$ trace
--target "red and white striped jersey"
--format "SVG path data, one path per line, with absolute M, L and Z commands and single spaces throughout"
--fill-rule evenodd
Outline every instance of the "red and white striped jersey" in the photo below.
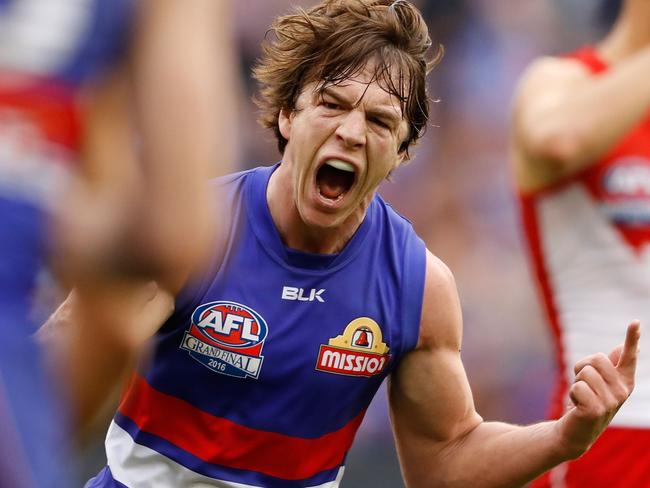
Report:
M 622 342 L 626 325 L 633 319 L 640 319 L 642 324 L 650 324 L 650 114 L 635 127 L 601 160 L 569 178 L 537 191 L 520 194 L 521 208 L 531 258 L 556 345 L 558 375 L 552 406 L 551 417 L 559 417 L 567 404 L 568 387 L 574 380 L 573 366 L 579 360 L 598 351 L 608 352 Z M 614 418 L 612 426 L 624 429 L 650 429 L 650 355 L 640 354 L 637 369 L 637 382 L 634 392 Z M 608 69 L 593 48 L 583 48 L 569 56 L 586 65 L 595 77 Z M 638 471 L 644 486 L 650 486 L 650 451 L 643 457 L 633 444 L 627 444 L 634 454 L 627 457 L 630 464 L 634 458 L 647 467 Z M 650 350 L 650 335 L 642 334 L 640 351 Z M 585 484 L 560 484 L 552 486 L 597 486 Z M 592 449 L 585 457 L 606 451 Z M 602 458 L 597 465 L 605 466 L 609 459 Z M 618 444 L 618 449 L 625 449 L 625 445 Z M 605 99 L 602 103 L 616 103 Z M 642 486 L 637 483 L 624 486 Z

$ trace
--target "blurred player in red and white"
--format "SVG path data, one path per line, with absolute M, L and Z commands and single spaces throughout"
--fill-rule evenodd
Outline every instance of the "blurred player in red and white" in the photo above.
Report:
M 624 0 L 615 24 L 607 36 L 594 46 L 586 46 L 561 57 L 547 57 L 535 61 L 523 76 L 515 99 L 512 144 L 514 171 L 521 199 L 523 219 L 533 264 L 556 346 L 558 373 L 551 415 L 559 418 L 568 402 L 567 393 L 574 376 L 573 363 L 593 350 L 606 350 L 617 341 L 617 331 L 610 326 L 630 316 L 637 316 L 642 323 L 650 321 L 650 82 L 650 2 L 643 0 Z M 556 487 L 650 487 L 650 356 L 642 353 L 649 348 L 646 336 L 642 341 L 636 389 L 605 432 L 590 450 L 578 460 L 558 466 L 535 485 Z
M 81 427 L 91 421 L 113 388 L 135 347 L 126 321 L 120 322 L 119 310 L 101 307 L 96 295 L 109 287 L 127 303 L 130 279 L 152 278 L 174 290 L 200 264 L 211 243 L 214 207 L 204 181 L 218 173 L 232 159 L 230 106 L 233 91 L 227 2 L 207 0 L 82 0 L 76 1 L 0 0 L 0 287 L 0 486 L 69 487 L 61 470 L 66 417 Z M 33 336 L 36 326 L 30 316 L 37 276 L 50 257 L 65 284 L 78 286 L 81 319 L 56 338 L 56 366 L 47 363 Z M 53 387 L 52 374 L 63 380 L 60 390 Z

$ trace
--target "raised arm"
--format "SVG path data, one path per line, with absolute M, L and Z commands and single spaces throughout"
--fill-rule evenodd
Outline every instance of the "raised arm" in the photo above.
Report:
M 156 257 L 171 271 L 171 281 L 201 263 L 211 248 L 211 236 L 214 231 L 213 196 L 206 184 L 210 178 L 227 173 L 235 164 L 237 120 L 237 76 L 230 0 L 144 0 L 136 32 L 133 53 L 133 74 L 138 128 L 142 141 L 142 155 L 147 168 L 146 225 L 139 224 L 140 236 L 148 255 Z
M 234 40 L 231 30 L 230 1 L 196 0 L 144 0 L 136 3 L 139 7 L 129 54 L 112 72 L 86 87 L 84 100 L 85 116 L 83 167 L 78 183 L 61 202 L 54 224 L 58 267 L 69 282 L 101 280 L 106 275 L 154 279 L 172 290 L 178 289 L 192 272 L 200 268 L 213 245 L 217 217 L 213 213 L 215 194 L 208 186 L 209 179 L 227 172 L 234 164 L 236 148 L 236 110 L 237 94 Z
M 498 487 L 518 487 L 559 463 L 579 456 L 591 445 L 632 391 L 640 326 L 634 322 L 628 329 L 625 345 L 612 352 L 609 357 L 601 354 L 587 358 L 576 365 L 577 377 L 570 394 L 574 404 L 560 420 L 522 427 L 498 422 L 484 422 L 475 409 L 470 389 L 460 357 L 462 328 L 460 307 L 452 275 L 443 263 L 429 253 L 428 258 L 423 312 L 419 342 L 415 350 L 405 357 L 389 383 L 391 415 L 400 461 L 406 483 L 410 488 L 455 486 Z
M 533 190 L 579 171 L 603 157 L 622 136 L 650 111 L 650 84 L 642 82 L 650 77 L 650 47 L 646 47 L 616 64 L 606 71 L 597 75 L 591 74 L 587 68 L 576 60 L 565 58 L 543 58 L 533 63 L 523 76 L 514 99 L 513 125 L 511 139 L 516 178 L 520 187 L 525 190 Z

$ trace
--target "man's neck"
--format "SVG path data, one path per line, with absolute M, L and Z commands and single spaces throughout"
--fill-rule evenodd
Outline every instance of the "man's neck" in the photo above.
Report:
M 599 50 L 606 61 L 613 64 L 633 54 L 646 47 L 650 46 L 650 1 L 631 0 L 625 4 L 619 17 L 611 31 L 599 45 Z
M 351 215 L 342 225 L 330 228 L 313 227 L 304 222 L 297 208 L 294 198 L 294 190 L 290 172 L 285 170 L 282 165 L 272 174 L 268 184 L 266 198 L 273 221 L 285 246 L 292 249 L 305 252 L 321 254 L 334 254 L 342 251 L 361 224 L 367 209 L 367 205 Z

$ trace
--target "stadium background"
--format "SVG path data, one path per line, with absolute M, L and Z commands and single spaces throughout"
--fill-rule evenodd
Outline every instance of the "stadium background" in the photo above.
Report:
M 479 412 L 485 419 L 524 423 L 540 420 L 544 415 L 553 374 L 551 346 L 527 265 L 508 165 L 507 132 L 511 98 L 517 78 L 528 62 L 538 55 L 561 53 L 597 39 L 604 32 L 616 7 L 616 0 L 425 0 L 415 1 L 426 15 L 434 41 L 444 45 L 447 54 L 429 78 L 430 97 L 438 102 L 432 105 L 431 123 L 426 136 L 414 152 L 413 160 L 394 174 L 393 182 L 382 185 L 381 194 L 409 219 L 432 251 L 447 263 L 455 275 L 464 313 L 464 342 L 462 354 Z M 296 3 L 307 6 L 317 2 L 306 0 L 236 0 L 236 30 L 241 62 L 240 104 L 242 108 L 238 168 L 243 169 L 280 160 L 272 135 L 255 123 L 256 110 L 250 99 L 256 87 L 249 77 L 250 68 L 259 53 L 259 44 L 274 16 L 287 11 Z M 342 488 L 402 488 L 387 412 L 386 393 L 383 386 L 366 416 L 350 454 Z M 105 462 L 100 439 L 79 457 L 81 477 L 86 479 L 96 473 Z

